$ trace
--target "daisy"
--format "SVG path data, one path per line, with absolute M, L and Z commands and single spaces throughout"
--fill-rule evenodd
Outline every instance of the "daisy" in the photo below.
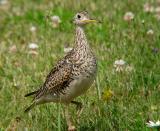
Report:
M 8 2 L 8 0 L 0 0 L 0 5 L 6 5 Z
M 154 8 L 151 4 L 147 3 L 145 4 L 144 5 L 144 12 L 151 13 L 154 11 Z
M 159 14 L 160 14 L 160 6 L 159 6 L 155 8 L 155 12 Z
M 61 22 L 60 18 L 58 17 L 60 16 L 52 16 L 51 18 L 52 24 L 54 28 L 58 27 Z
M 147 32 L 147 35 L 153 35 L 154 33 L 155 32 L 151 29 L 150 28 Z
M 124 20 L 129 22 L 130 21 L 134 19 L 134 14 L 131 12 L 126 12 L 123 18 Z
M 160 121 L 159 120 L 156 122 L 150 121 L 146 123 L 147 125 L 147 127 L 151 128 L 160 129 Z
M 30 29 L 31 32 L 35 32 L 36 31 L 36 27 L 35 26 L 31 26 Z
M 28 45 L 29 49 L 30 49 L 34 50 L 38 48 L 38 45 L 35 43 L 31 43 Z
M 118 72 L 120 72 L 124 70 L 126 63 L 124 60 L 120 59 L 118 61 L 117 59 L 114 63 L 115 70 Z

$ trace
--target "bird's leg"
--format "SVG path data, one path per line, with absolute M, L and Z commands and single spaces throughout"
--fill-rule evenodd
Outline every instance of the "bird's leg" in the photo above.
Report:
M 77 107 L 76 106 L 77 110 L 77 115 L 79 118 L 83 110 L 83 106 L 81 102 L 73 101 L 71 101 L 71 103 L 76 105 Z
M 65 110 L 65 116 L 68 128 L 68 131 L 76 131 L 76 130 L 75 126 L 74 126 L 69 113 L 68 111 L 69 109 L 69 105 L 66 105 Z

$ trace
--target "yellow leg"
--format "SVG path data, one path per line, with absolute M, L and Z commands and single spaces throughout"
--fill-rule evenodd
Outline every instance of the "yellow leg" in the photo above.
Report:
M 76 130 L 75 126 L 74 126 L 68 111 L 69 109 L 69 105 L 66 105 L 65 108 L 65 116 L 68 128 L 68 131 L 76 131 Z
M 83 107 L 81 102 L 71 101 L 71 103 L 76 105 L 77 107 L 77 117 L 79 118 L 83 110 Z

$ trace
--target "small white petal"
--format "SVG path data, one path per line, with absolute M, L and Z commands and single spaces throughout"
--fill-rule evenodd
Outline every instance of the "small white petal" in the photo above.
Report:
M 53 16 L 51 17 L 52 25 L 54 28 L 57 28 L 61 22 L 60 18 L 58 17 L 60 16 Z
M 60 23 L 61 21 L 59 17 L 60 16 L 52 16 L 51 19 L 54 23 L 55 22 Z
M 147 3 L 145 4 L 144 5 L 144 12 L 151 12 L 151 14 L 154 10 L 154 8 L 151 4 Z
M 152 125 L 156 124 L 152 121 L 150 121 L 148 122 Z
M 150 122 L 146 123 L 148 127 L 153 128 L 160 128 L 160 121 L 158 121 L 155 123 L 152 121 L 148 121 Z
M 159 120 L 155 123 L 158 125 L 160 125 L 160 121 Z
M 114 64 L 117 65 L 118 65 L 122 66 L 126 64 L 126 62 L 124 60 L 120 59 L 121 60 L 116 60 Z
M 31 49 L 37 49 L 38 47 L 39 46 L 35 43 L 30 43 L 28 47 Z
M 118 61 L 117 59 L 114 63 L 114 65 L 116 72 L 120 72 L 126 70 L 126 62 L 124 60 L 120 59 Z
M 8 0 L 0 0 L 0 5 L 4 5 L 8 3 Z
M 155 32 L 151 29 L 150 28 L 147 32 L 147 35 L 153 35 L 154 33 Z
M 34 26 L 33 25 L 30 29 L 31 32 L 35 32 L 36 31 L 36 27 Z
M 130 21 L 134 19 L 134 14 L 131 12 L 126 12 L 123 18 L 124 18 L 125 21 Z
M 156 13 L 160 13 L 160 6 L 156 8 L 155 11 Z

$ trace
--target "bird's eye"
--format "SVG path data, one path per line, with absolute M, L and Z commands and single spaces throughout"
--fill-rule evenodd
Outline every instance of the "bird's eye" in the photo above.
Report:
M 82 17 L 79 15 L 77 15 L 77 18 L 80 19 Z

